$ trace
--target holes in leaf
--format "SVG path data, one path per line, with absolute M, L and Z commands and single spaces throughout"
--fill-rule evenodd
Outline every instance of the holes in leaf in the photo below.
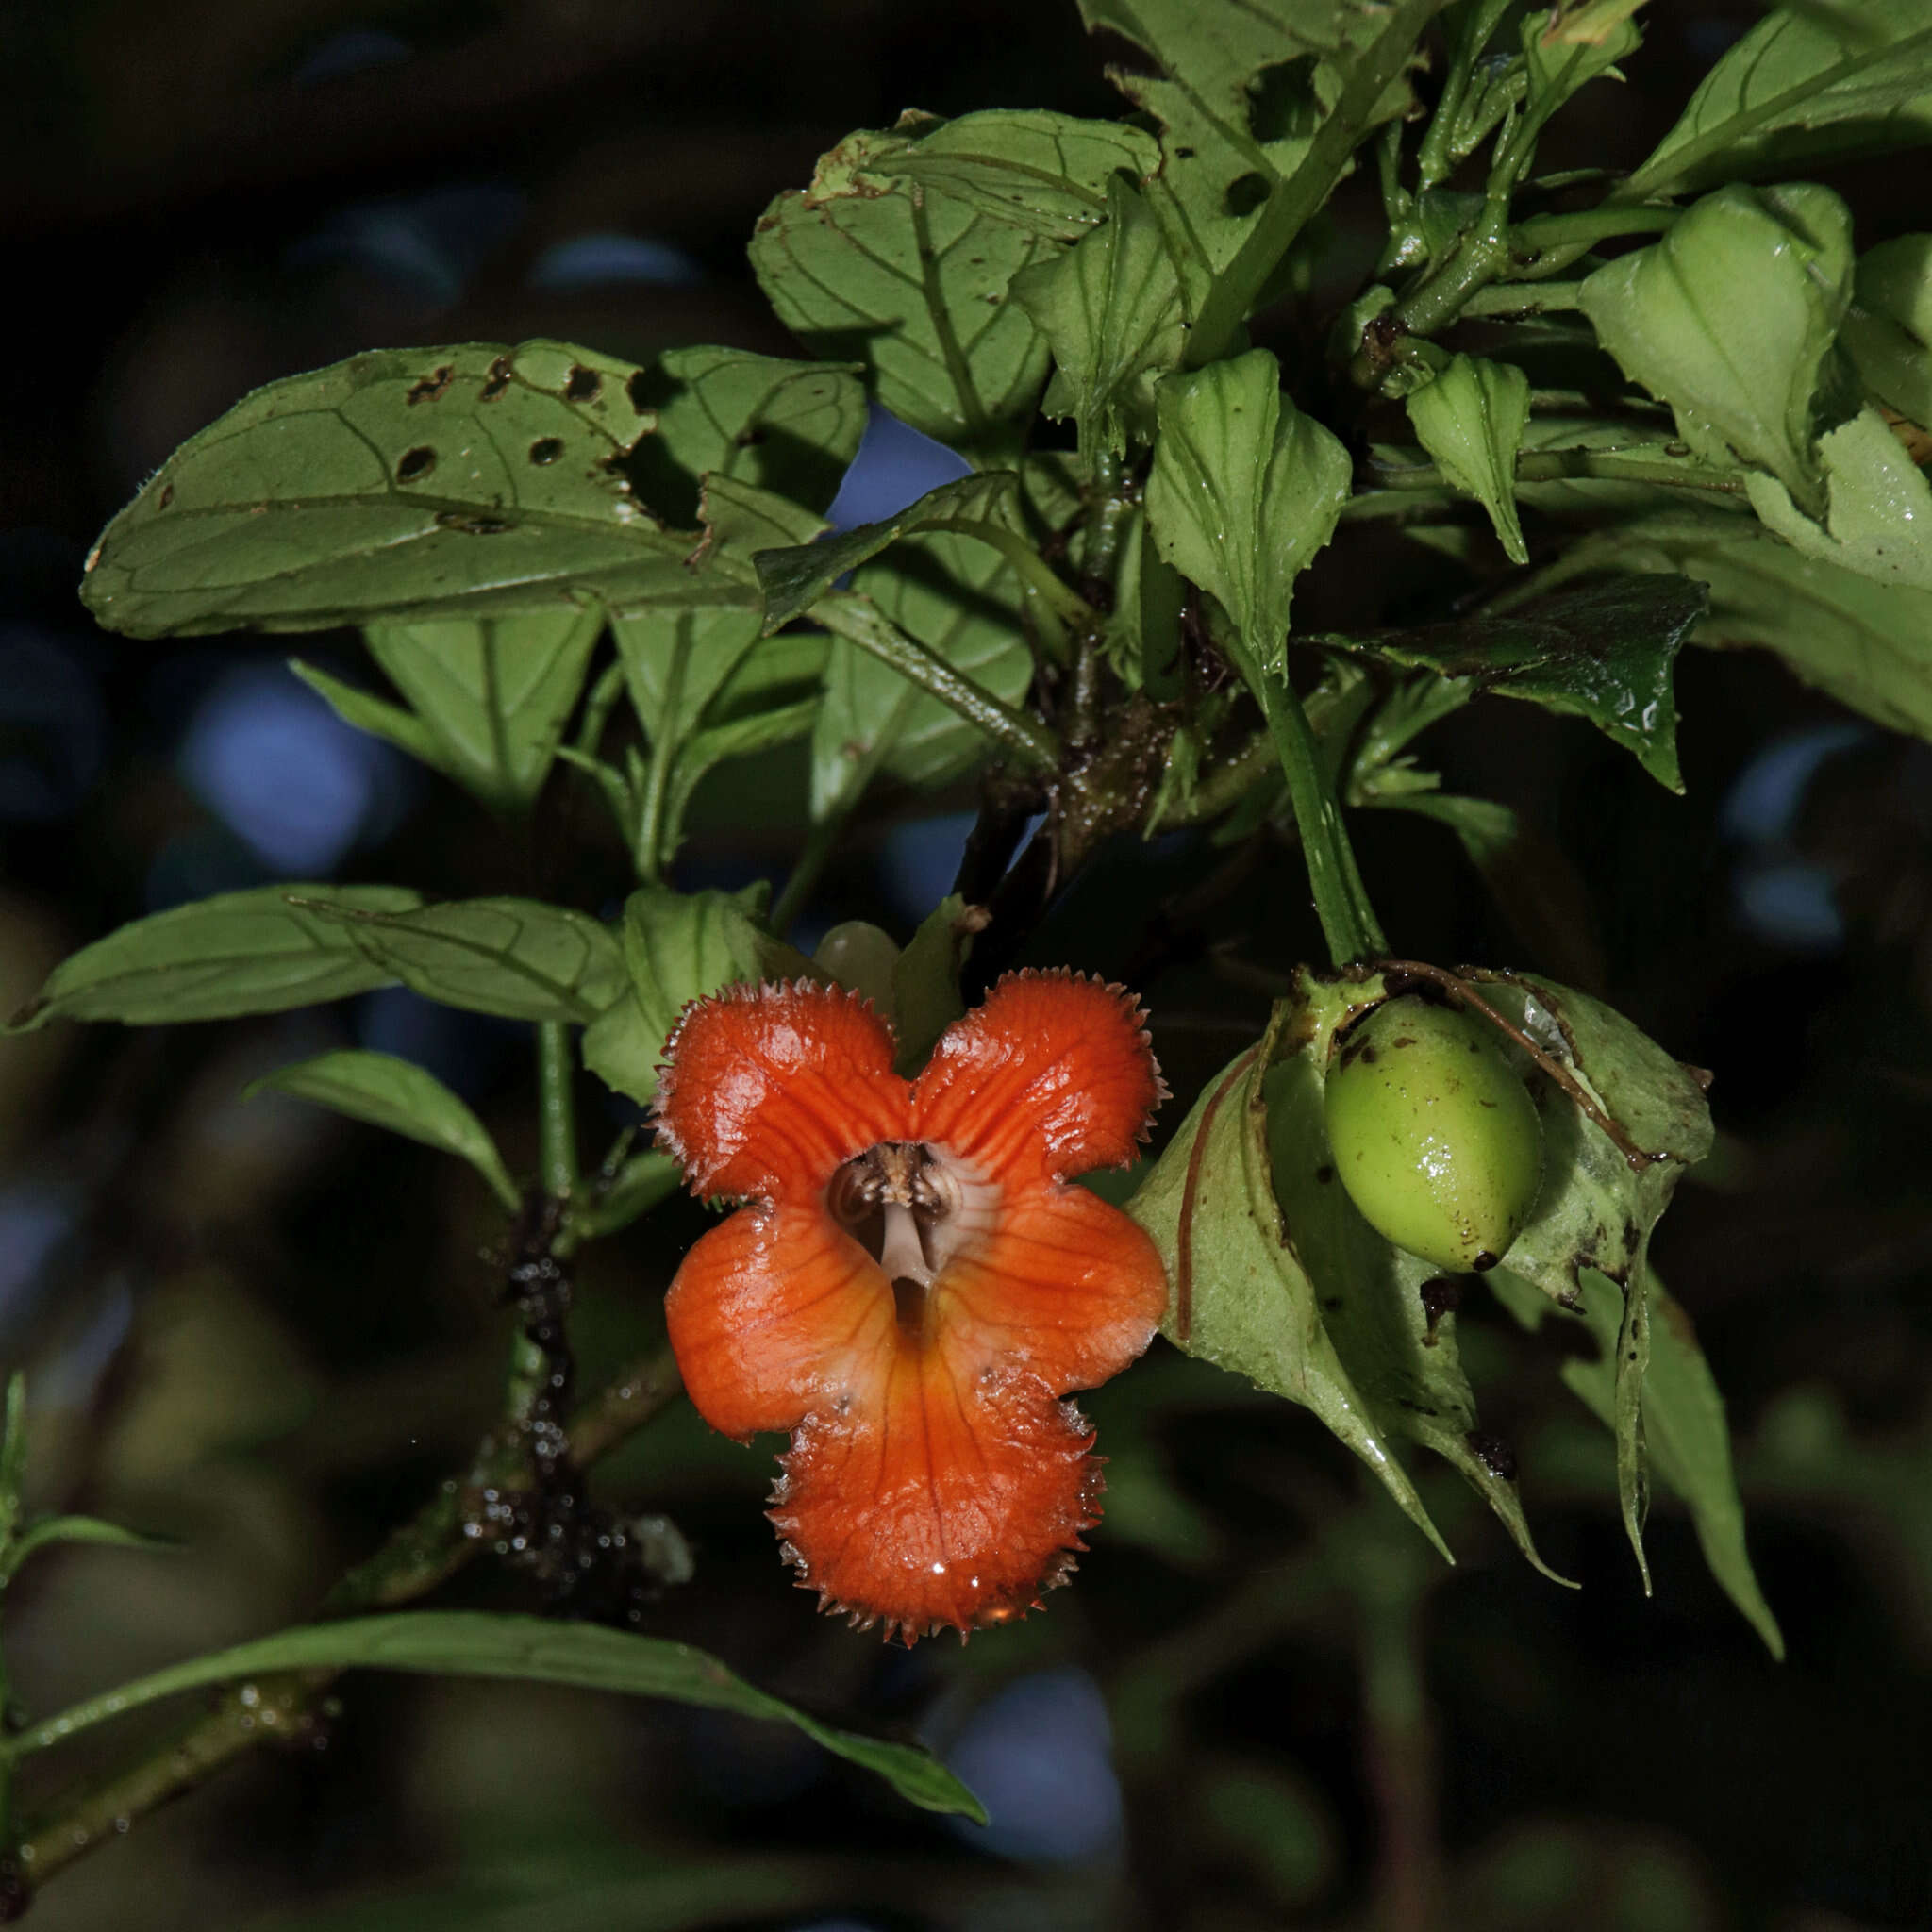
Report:
M 175 486 L 170 482 L 164 486 L 158 500 L 158 508 L 162 510 L 167 509 L 172 503 L 175 493 Z
M 434 469 L 437 459 L 436 450 L 425 444 L 408 449 L 398 460 L 396 466 L 396 476 L 398 481 L 405 484 L 412 483 L 428 475 Z
M 451 510 L 439 513 L 434 521 L 441 527 L 475 535 L 491 535 L 506 533 L 517 526 L 512 521 L 474 513 Z
M 510 363 L 508 357 L 498 357 L 491 364 L 480 391 L 479 401 L 490 402 L 498 399 L 508 388 L 511 378 Z
M 633 410 L 642 416 L 652 405 L 649 397 L 650 380 L 647 372 L 642 369 L 635 369 L 627 378 L 625 386 L 626 397 Z
M 1311 55 L 1262 68 L 1247 87 L 1247 116 L 1250 133 L 1261 143 L 1313 136 L 1324 116 L 1315 85 L 1317 57 Z
M 1243 218 L 1253 213 L 1267 198 L 1270 192 L 1270 184 L 1266 176 L 1257 171 L 1250 171 L 1229 183 L 1224 194 L 1225 212 L 1232 217 Z
M 546 437 L 531 442 L 527 453 L 529 461 L 535 466 L 543 466 L 555 462 L 563 455 L 565 447 L 563 441 L 556 437 Z
M 593 400 L 601 393 L 602 378 L 599 373 L 583 365 L 572 364 L 563 392 L 564 399 L 574 403 L 586 403 Z
M 441 365 L 421 378 L 410 387 L 406 395 L 406 403 L 412 407 L 422 402 L 435 400 L 445 392 L 454 377 L 454 365 Z

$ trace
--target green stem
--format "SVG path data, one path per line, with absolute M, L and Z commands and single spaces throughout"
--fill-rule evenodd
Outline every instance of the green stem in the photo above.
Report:
M 1241 646 L 1238 665 L 1262 710 L 1287 781 L 1314 901 L 1334 966 L 1386 955 L 1389 947 L 1370 905 L 1333 792 L 1324 776 L 1320 755 L 1300 701 L 1287 678 L 1264 671 Z
M 1612 452 L 1576 448 L 1519 452 L 1513 468 L 1517 482 L 1533 483 L 1582 477 L 1738 495 L 1746 489 L 1742 472 L 1624 457 Z M 1438 465 L 1423 462 L 1401 465 L 1378 464 L 1373 469 L 1378 490 L 1345 506 L 1343 515 L 1392 514 L 1392 510 L 1357 508 L 1382 493 L 1432 492 L 1450 487 Z
M 541 1022 L 536 1027 L 538 1058 L 540 1170 L 543 1191 L 558 1203 L 568 1203 L 577 1188 L 578 1171 L 574 1083 L 575 1058 L 567 1022 Z
M 982 687 L 959 674 L 929 649 L 894 625 L 864 597 L 847 592 L 824 596 L 812 608 L 812 617 L 828 629 L 848 639 L 976 726 L 1019 758 L 1048 770 L 1057 770 L 1061 748 L 1057 735 L 1048 726 L 1010 708 Z
M 949 531 L 973 538 L 997 550 L 1021 578 L 1023 584 L 1064 623 L 1078 628 L 1094 623 L 1096 614 L 1089 604 L 1070 586 L 1064 582 L 1021 535 L 979 519 L 935 519 L 920 525 L 921 530 Z
M 1363 135 L 1363 126 L 1385 91 L 1404 70 L 1425 25 L 1447 0 L 1399 0 L 1374 41 L 1356 63 L 1339 99 L 1291 175 L 1274 185 L 1259 210 L 1245 242 L 1215 281 L 1191 326 L 1186 366 L 1198 369 L 1226 354 L 1241 325 L 1286 252 L 1310 218 L 1324 205 Z
M 1190 796 L 1163 812 L 1158 822 L 1146 830 L 1149 838 L 1170 830 L 1208 822 L 1234 807 L 1276 763 L 1274 734 L 1265 727 L 1195 788 Z
M 1508 282 L 1474 290 L 1462 306 L 1462 317 L 1489 317 L 1500 319 L 1524 319 L 1553 311 L 1578 309 L 1581 281 L 1540 281 L 1528 283 Z
M 1510 244 L 1507 223 L 1507 203 L 1487 205 L 1479 221 L 1460 236 L 1448 254 L 1428 271 L 1392 310 L 1392 318 L 1408 335 L 1428 337 L 1448 325 L 1478 289 L 1496 279 L 1510 261 Z
M 1538 278 L 1537 258 L 1561 248 L 1588 248 L 1602 241 L 1629 234 L 1664 232 L 1672 226 L 1683 210 L 1674 207 L 1621 206 L 1610 204 L 1592 209 L 1531 217 L 1513 225 L 1509 234 L 1512 251 L 1522 265 L 1512 268 L 1512 274 L 1523 278 Z

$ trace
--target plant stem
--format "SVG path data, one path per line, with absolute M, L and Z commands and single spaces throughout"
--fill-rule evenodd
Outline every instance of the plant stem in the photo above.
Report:
M 982 687 L 954 670 L 931 651 L 893 625 L 864 597 L 847 592 L 825 595 L 811 608 L 814 620 L 858 645 L 1026 761 L 1051 771 L 1058 768 L 1061 750 L 1058 736 L 1049 727 L 1008 706 Z
M 1307 222 L 1325 202 L 1363 135 L 1363 126 L 1380 97 L 1405 68 L 1423 31 L 1446 0 L 1399 0 L 1374 41 L 1354 66 L 1335 106 L 1291 175 L 1274 185 L 1242 245 L 1211 287 L 1191 329 L 1185 366 L 1197 369 L 1225 354 L 1241 325 L 1281 259 Z
M 20 1869 L 36 1887 L 95 1846 L 116 1840 L 127 1824 L 198 1785 L 263 1742 L 298 1734 L 327 1677 L 308 1674 L 237 1687 L 223 1695 L 215 1708 L 147 1749 L 132 1761 L 71 1793 L 54 1817 L 37 1824 L 19 1848 Z M 486 1546 L 467 1532 L 463 1487 L 452 1479 L 405 1524 L 393 1531 L 375 1553 L 343 1575 L 324 1600 L 322 1614 L 333 1617 L 397 1606 L 426 1593 L 461 1569 Z M 580 1468 L 601 1458 L 671 1405 L 682 1388 L 675 1359 L 666 1345 L 639 1361 L 579 1410 L 569 1431 L 570 1455 Z M 479 1462 L 488 1455 L 493 1437 L 479 1450 Z
M 536 1026 L 539 1074 L 539 1125 L 541 1183 L 545 1193 L 558 1203 L 568 1203 L 578 1186 L 578 1169 L 574 1084 L 575 1056 L 567 1022 L 541 1022 Z
M 1576 448 L 1519 452 L 1513 468 L 1517 482 L 1536 483 L 1580 477 L 1731 494 L 1743 493 L 1746 480 L 1742 472 L 1624 456 L 1613 451 Z M 1438 465 L 1426 462 L 1408 464 L 1378 463 L 1373 472 L 1380 492 L 1435 491 L 1450 487 Z M 1353 499 L 1342 514 L 1376 514 L 1374 510 L 1357 509 L 1355 504 L 1372 498 Z M 1645 442 L 1632 447 L 1660 450 L 1664 445 Z
M 1319 753 L 1300 701 L 1287 678 L 1268 673 L 1253 660 L 1243 644 L 1238 665 L 1262 710 L 1287 781 L 1315 905 L 1334 966 L 1341 967 L 1383 954 L 1388 945 L 1370 906 L 1334 794 L 1324 775 Z

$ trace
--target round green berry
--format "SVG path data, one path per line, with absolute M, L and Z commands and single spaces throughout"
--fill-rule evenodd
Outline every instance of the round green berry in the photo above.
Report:
M 1536 1108 L 1491 1026 L 1459 1009 L 1406 995 L 1385 1001 L 1341 1037 L 1324 1084 L 1325 1123 L 1338 1174 L 1360 1213 L 1387 1241 L 1445 1270 L 1482 1271 L 1500 1262 L 1534 1208 L 1542 1173 L 1541 1129 Z

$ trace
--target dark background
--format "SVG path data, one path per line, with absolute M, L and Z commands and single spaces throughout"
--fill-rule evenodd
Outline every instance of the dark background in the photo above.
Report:
M 1426 1493 L 1463 1560 L 1442 1571 L 1311 1420 L 1164 1350 L 1094 1399 L 1116 1500 L 1077 1583 L 1023 1627 L 905 1654 L 810 1616 L 758 1513 L 770 1464 L 674 1416 L 598 1474 L 613 1506 L 675 1516 L 698 1564 L 648 1622 L 814 1707 L 922 1729 L 991 1802 L 990 1834 L 924 1819 L 786 1731 L 539 1690 L 353 1679 L 317 1741 L 259 1757 L 61 1875 L 34 1908 L 42 1926 L 1191 1926 L 1425 1923 L 1478 1927 L 1824 1928 L 1932 1924 L 1932 1200 L 1922 1178 L 1932 1113 L 1932 756 L 1808 694 L 1768 657 L 1691 653 L 1678 674 L 1687 795 L 1668 796 L 1584 726 L 1499 701 L 1462 713 L 1426 743 L 1451 787 L 1512 803 L 1546 845 L 1539 897 L 1568 914 L 1512 926 L 1440 829 L 1389 816 L 1358 829 L 1366 874 L 1398 951 L 1536 967 L 1603 992 L 1682 1058 L 1715 1070 L 1720 1154 L 1680 1194 L 1656 1251 L 1727 1391 L 1761 1578 L 1791 1647 L 1776 1666 L 1709 1580 L 1683 1517 L 1659 1503 L 1645 1601 L 1609 1504 L 1607 1442 L 1556 1380 L 1562 1347 L 1467 1309 L 1462 1342 L 1491 1425 L 1518 1446 L 1531 1521 L 1576 1595 L 1537 1578 L 1446 1476 Z M 0 15 L 0 227 L 8 292 L 0 403 L 0 997 L 10 1010 L 64 952 L 144 911 L 279 876 L 398 879 L 450 895 L 555 882 L 595 910 L 621 891 L 620 857 L 582 795 L 558 783 L 520 851 L 452 789 L 341 727 L 257 640 L 129 643 L 92 629 L 73 591 L 96 530 L 177 442 L 258 383 L 371 346 L 555 335 L 641 360 L 682 341 L 788 350 L 744 267 L 742 242 L 763 205 L 849 128 L 994 105 L 1117 110 L 1070 3 L 341 5 L 341 0 L 23 0 Z M 482 1186 L 425 1151 L 241 1089 L 283 1060 L 349 1041 L 420 1058 L 478 1107 L 515 1167 L 534 1162 L 525 1031 L 441 1011 L 398 991 L 274 1021 L 141 1034 L 63 1027 L 0 1045 L 0 1350 L 31 1369 L 35 1498 L 185 1536 L 172 1557 L 82 1550 L 38 1559 L 6 1603 L 15 1693 L 40 1711 L 143 1669 L 308 1616 L 329 1580 L 460 1464 L 492 1413 L 508 1327 L 491 1252 L 502 1233 Z M 1257 848 L 1208 891 L 1198 847 L 1110 850 L 1035 939 L 1030 957 L 1134 974 L 1180 1103 L 1259 1029 L 1265 976 L 1318 950 L 1292 854 Z M 1753 7 L 1658 6 L 1628 88 L 1594 87 L 1557 124 L 1544 167 L 1641 158 Z M 834 868 L 810 921 L 867 915 L 904 932 L 944 889 L 973 801 L 896 800 Z M 675 1205 L 587 1261 L 575 1333 L 590 1377 L 650 1343 L 663 1283 L 703 1218 Z M 803 768 L 782 762 L 711 792 L 679 877 L 692 886 L 784 874 Z M 1385 531 L 1351 527 L 1297 607 L 1342 622 L 1428 581 Z M 1866 246 L 1924 219 L 1911 158 L 1836 173 Z M 1376 242 L 1360 182 L 1340 199 L 1323 298 L 1350 295 Z M 928 457 L 884 434 L 869 446 L 871 487 L 891 493 Z M 353 634 L 301 640 L 303 656 L 368 682 Z M 449 1600 L 526 1607 L 515 1579 L 476 1573 Z M 587 1146 L 622 1119 L 586 1087 Z

